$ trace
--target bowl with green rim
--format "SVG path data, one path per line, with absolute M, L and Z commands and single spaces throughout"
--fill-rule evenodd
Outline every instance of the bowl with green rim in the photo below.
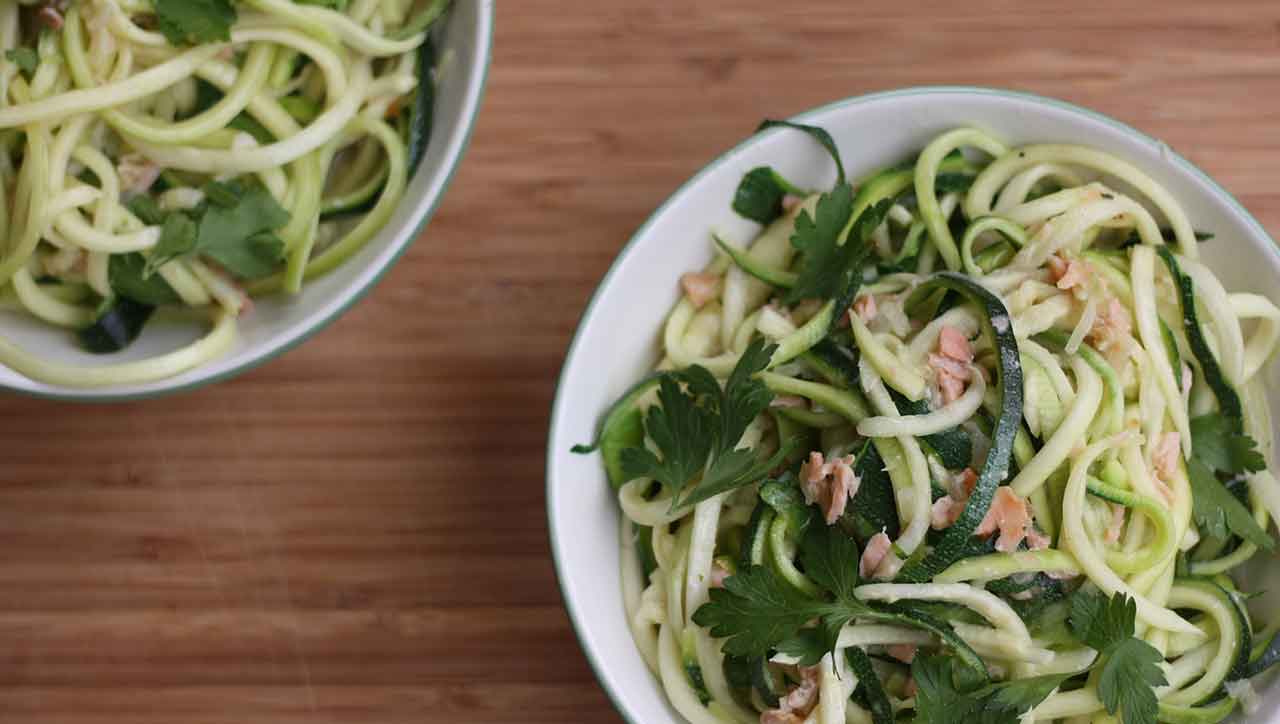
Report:
M 658 679 L 647 667 L 634 642 L 623 600 L 621 526 L 617 497 L 609 485 L 599 456 L 574 454 L 572 446 L 592 440 L 599 417 L 625 390 L 652 370 L 659 359 L 662 324 L 679 296 L 679 278 L 684 272 L 701 268 L 713 258 L 712 230 L 729 238 L 752 239 L 760 227 L 737 216 L 729 206 L 740 179 L 753 168 L 769 165 L 803 188 L 829 188 L 836 178 L 828 154 L 803 133 L 774 130 L 753 136 L 711 163 L 681 187 L 650 217 L 620 252 L 583 313 L 561 373 L 551 415 L 546 468 L 547 504 L 551 548 L 563 597 L 579 641 L 600 682 L 625 720 L 638 724 L 677 724 L 684 721 L 669 705 Z M 1130 161 L 1162 184 L 1179 200 L 1196 226 L 1217 234 L 1203 249 L 1202 258 L 1229 289 L 1267 293 L 1280 288 L 1280 252 L 1264 228 L 1230 193 L 1166 144 L 1107 116 L 1057 100 L 1004 90 L 964 87 L 925 87 L 884 92 L 843 100 L 799 115 L 792 120 L 825 128 L 834 138 L 851 177 L 907 159 L 940 133 L 966 124 L 984 129 L 1007 143 L 1060 142 L 1092 146 Z M 1260 555 L 1253 569 L 1244 569 L 1252 590 L 1270 591 L 1249 603 L 1257 612 L 1280 610 L 1280 562 Z M 1236 715 L 1240 721 L 1260 722 L 1280 720 L 1280 686 L 1264 682 L 1254 712 Z M 1273 365 L 1267 373 L 1273 386 L 1280 381 L 1280 370 Z M 1280 399 L 1271 399 L 1273 414 L 1280 414 Z

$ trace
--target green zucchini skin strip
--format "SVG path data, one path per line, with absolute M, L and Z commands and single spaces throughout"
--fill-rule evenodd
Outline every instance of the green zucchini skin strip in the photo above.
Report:
M 763 500 L 759 500 L 748 523 L 739 561 L 742 568 L 746 569 L 752 566 L 763 565 L 767 551 L 768 541 L 768 532 L 776 515 L 776 511 Z
M 986 231 L 997 231 L 1016 246 L 1020 248 L 1026 245 L 1028 236 L 1024 228 L 1011 220 L 998 216 L 988 216 L 973 220 L 965 232 L 960 243 L 961 262 L 965 271 L 972 275 L 981 276 L 990 270 L 982 268 L 974 256 L 973 245 L 977 237 Z M 1013 253 L 1011 249 L 1009 259 Z
M 1099 374 L 1103 382 L 1106 400 L 1093 424 L 1100 430 L 1108 434 L 1119 433 L 1123 425 L 1125 401 L 1123 387 L 1118 374 L 1102 354 L 1088 344 L 1081 344 L 1076 353 Z M 1052 330 L 1036 336 L 1036 341 L 1056 351 L 1064 351 L 1069 336 L 1059 330 Z
M 850 647 L 845 650 L 846 660 L 851 670 L 856 677 L 865 694 L 872 719 L 873 724 L 893 724 L 895 720 L 892 706 L 880 680 L 873 669 L 870 659 L 863 649 L 856 647 Z
M 769 364 L 770 368 L 776 367 L 793 359 L 807 351 L 825 338 L 833 324 L 835 318 L 837 305 L 835 301 L 828 301 L 819 312 L 793 333 L 778 342 L 778 346 L 771 358 Z
M 1236 701 L 1228 696 L 1214 703 L 1199 707 L 1185 707 L 1160 703 L 1158 710 L 1159 721 L 1169 724 L 1216 724 L 1227 718 L 1234 710 L 1236 706 Z
M 1167 563 L 1177 550 L 1177 542 L 1174 536 L 1174 522 L 1168 510 L 1158 502 L 1145 496 L 1109 485 L 1091 475 L 1087 480 L 1087 489 L 1090 494 L 1103 499 L 1144 513 L 1155 527 L 1155 538 L 1149 546 L 1133 553 L 1107 550 L 1105 556 L 1109 565 L 1118 572 L 1126 575 L 1149 569 Z
M 431 137 L 434 123 L 435 85 L 432 70 L 435 66 L 435 51 L 433 42 L 428 37 L 420 47 L 417 68 L 419 82 L 411 111 L 407 145 L 407 165 L 409 177 L 413 177 L 425 154 Z M 428 8 L 418 20 L 426 19 L 424 30 L 437 18 L 452 0 L 435 0 L 432 7 Z M 437 15 L 431 16 L 432 11 L 438 9 Z
M 575 445 L 571 452 L 586 454 L 599 450 L 604 460 L 608 480 L 616 492 L 628 481 L 621 468 L 621 449 L 642 445 L 644 437 L 643 416 L 636 405 L 639 399 L 656 387 L 662 375 L 656 372 L 646 377 L 632 386 L 618 399 L 601 420 L 595 439 L 590 445 Z
M 983 309 L 983 332 L 990 338 L 999 354 L 995 387 L 1000 393 L 1000 411 L 992 436 L 991 446 L 977 480 L 976 486 L 959 519 L 943 534 L 941 539 L 923 559 L 906 564 L 897 576 L 900 582 L 925 583 L 950 566 L 972 549 L 974 533 L 988 512 L 998 485 L 1007 479 L 1010 474 L 1014 439 L 1021 426 L 1023 403 L 1023 378 L 1017 343 L 1008 311 L 998 297 L 964 275 L 953 272 L 940 272 L 920 287 L 916 293 L 928 293 L 938 288 L 954 291 Z
M 729 244 L 718 236 L 713 236 L 713 240 L 716 246 L 729 257 L 732 262 L 746 273 L 759 280 L 777 287 L 788 289 L 794 286 L 798 278 L 797 274 L 769 266 L 754 258 L 749 251 L 739 249 Z
M 1221 368 L 1203 336 L 1195 304 L 1194 287 L 1190 279 L 1182 273 L 1173 252 L 1167 246 L 1160 246 L 1155 250 L 1168 268 L 1178 290 L 1185 332 L 1193 353 L 1200 365 L 1206 382 L 1215 394 L 1224 415 L 1230 419 L 1236 432 L 1242 431 L 1243 409 L 1238 393 L 1227 381 Z
M 757 375 L 774 394 L 802 396 L 841 415 L 855 424 L 870 415 L 869 411 L 864 400 L 850 391 L 830 385 L 798 379 L 770 372 L 762 372 Z
M 968 433 L 958 426 L 941 432 L 923 436 L 919 440 L 942 461 L 947 468 L 953 470 L 962 469 L 970 464 L 972 453 L 972 441 Z M 924 400 L 912 401 L 890 389 L 890 393 L 901 416 L 922 415 L 931 411 Z

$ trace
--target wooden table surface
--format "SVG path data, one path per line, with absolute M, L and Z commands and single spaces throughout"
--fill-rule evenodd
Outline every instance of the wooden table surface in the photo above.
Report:
M 544 522 L 543 452 L 554 385 L 569 338 L 592 289 L 633 230 L 684 179 L 749 133 L 760 118 L 793 114 L 840 97 L 902 86 L 947 83 L 1003 86 L 1055 96 L 1100 110 L 1166 140 L 1232 190 L 1275 233 L 1280 227 L 1280 5 L 1270 2 L 1074 0 L 1065 16 L 1060 2 L 975 0 L 945 3 L 742 0 L 673 2 L 500 0 L 489 93 L 469 154 L 434 222 L 414 248 L 366 301 L 304 347 L 236 380 L 171 399 L 97 407 L 0 397 L 0 722 L 206 724 L 618 721 L 576 644 L 556 587 Z

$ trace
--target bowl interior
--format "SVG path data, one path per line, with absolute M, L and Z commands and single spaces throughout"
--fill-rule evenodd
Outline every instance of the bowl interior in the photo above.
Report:
M 489 61 L 493 13 L 493 0 L 458 1 L 433 36 L 438 52 L 437 75 L 438 86 L 433 127 L 427 151 L 399 207 L 387 225 L 358 254 L 326 276 L 307 283 L 296 297 L 277 296 L 256 301 L 253 312 L 240 320 L 236 344 L 226 355 L 178 376 L 146 384 L 85 390 L 38 383 L 0 365 L 0 386 L 44 397 L 96 400 L 124 399 L 151 396 L 181 390 L 237 374 L 287 350 L 337 317 L 369 289 L 417 237 L 442 196 L 463 153 L 479 109 Z M 150 323 L 138 341 L 119 354 L 104 357 L 87 354 L 76 345 L 73 334 L 49 326 L 21 312 L 0 311 L 0 334 L 40 357 L 58 363 L 92 366 L 144 359 L 169 352 L 197 339 L 207 331 L 192 324 Z
M 590 440 L 599 414 L 656 361 L 660 328 L 676 297 L 679 274 L 700 267 L 711 259 L 710 232 L 714 229 L 737 241 L 749 241 L 756 228 L 733 214 L 729 204 L 738 181 L 751 167 L 771 165 L 803 186 L 826 188 L 835 177 L 826 153 L 800 133 L 776 131 L 749 140 L 716 161 L 678 191 L 637 233 L 609 271 L 584 315 L 563 370 L 553 414 L 548 453 L 548 509 L 553 551 L 566 603 L 587 656 L 620 711 L 632 722 L 680 722 L 634 647 L 621 604 L 617 503 L 605 480 L 599 457 L 570 454 L 571 445 Z M 1214 232 L 1217 238 L 1202 247 L 1202 256 L 1232 291 L 1271 292 L 1280 280 L 1280 256 L 1266 232 L 1228 193 L 1167 146 L 1113 120 L 1058 101 L 1008 92 L 963 88 L 928 88 L 885 93 L 848 100 L 804 114 L 799 120 L 824 127 L 835 137 L 850 175 L 856 177 L 876 167 L 903 160 L 938 133 L 967 123 L 988 130 L 1010 143 L 1065 142 L 1094 146 L 1130 160 L 1164 185 L 1182 203 L 1196 228 Z M 1280 569 L 1274 556 L 1251 577 L 1251 590 L 1280 589 Z M 1270 686 L 1257 722 L 1280 716 L 1280 687 Z M 1262 601 L 1268 612 L 1280 609 L 1280 596 Z M 1273 365 L 1268 377 L 1273 386 L 1278 375 Z

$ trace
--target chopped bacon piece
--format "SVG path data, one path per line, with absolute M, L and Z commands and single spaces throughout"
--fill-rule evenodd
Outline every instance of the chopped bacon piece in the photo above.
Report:
M 868 540 L 860 560 L 859 573 L 863 579 L 869 579 L 873 577 L 891 549 L 891 542 L 886 533 L 882 531 L 873 536 Z
M 856 494 L 860 481 L 852 469 L 856 459 L 849 455 L 826 462 L 821 452 L 813 451 L 801 470 L 801 488 L 808 504 L 818 503 L 824 512 L 824 518 L 828 525 L 834 524 L 842 515 L 849 500 Z
M 1032 527 L 1032 517 L 1027 502 L 1007 486 L 1001 486 L 997 490 L 990 509 L 974 534 L 980 536 L 989 536 L 998 530 L 1000 534 L 995 548 L 1001 552 L 1014 552 Z
M 886 653 L 891 657 L 907 664 L 911 664 L 914 660 L 918 651 L 918 646 L 909 644 L 899 644 L 886 647 Z
M 853 310 L 864 323 L 870 323 L 878 314 L 877 304 L 874 296 L 869 294 L 857 298 L 853 304 Z
M 918 692 L 918 686 L 913 676 L 908 678 L 903 690 L 904 695 L 908 698 L 911 698 L 916 696 Z
M 716 297 L 719 278 L 715 275 L 707 273 L 698 273 L 690 272 L 681 276 L 680 283 L 685 293 L 696 308 L 700 308 Z

